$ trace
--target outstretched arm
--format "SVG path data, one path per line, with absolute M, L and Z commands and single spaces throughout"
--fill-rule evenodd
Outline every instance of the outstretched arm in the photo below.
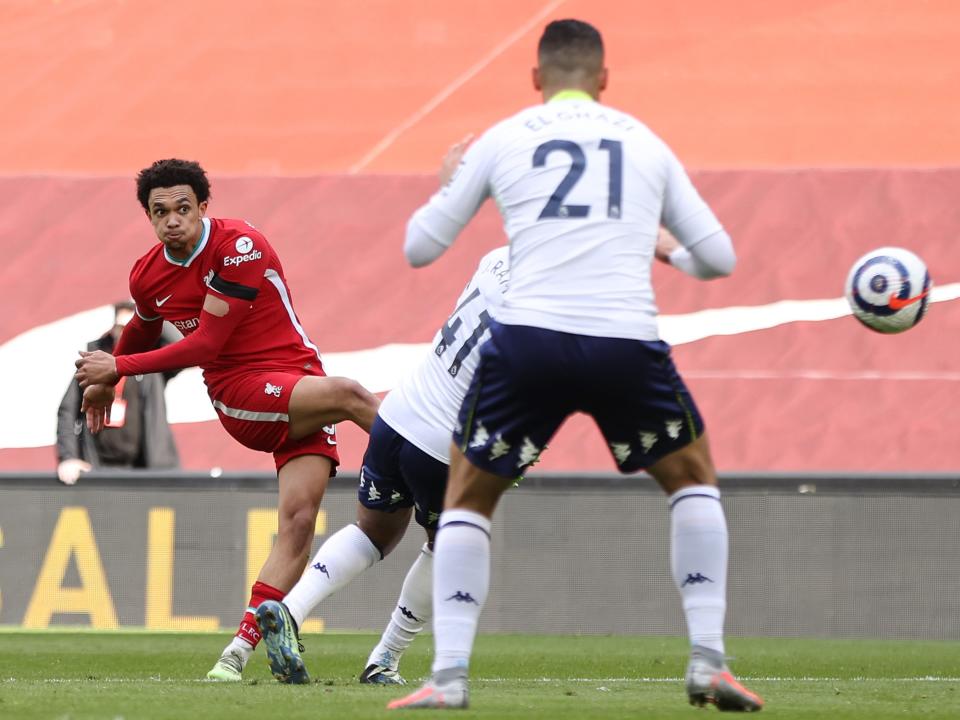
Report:
M 76 378 L 84 388 L 94 384 L 113 385 L 123 376 L 160 372 L 207 364 L 217 357 L 229 337 L 251 307 L 250 300 L 216 295 L 209 292 L 205 298 L 198 329 L 183 340 L 156 350 L 132 354 L 125 354 L 118 357 L 99 351 L 89 353 L 81 351 L 81 358 L 76 361 Z
M 656 258 L 698 279 L 707 280 L 729 275 L 734 269 L 736 258 L 731 240 L 714 213 L 700 196 L 683 167 L 668 148 L 666 167 L 666 181 L 661 222 L 671 235 L 661 233 L 658 238 L 655 253 Z
M 122 355 L 127 355 L 144 352 L 155 346 L 160 337 L 163 326 L 163 320 L 159 317 L 148 320 L 142 317 L 139 312 L 135 312 L 130 320 L 124 328 L 120 338 L 114 348 L 113 354 L 117 356 Z
M 404 249 L 407 260 L 414 267 L 422 267 L 434 261 L 449 247 L 466 224 L 478 210 L 489 193 L 488 177 L 490 164 L 484 138 L 471 146 L 473 136 L 469 135 L 449 149 L 443 160 L 439 175 L 441 187 L 424 206 L 418 209 L 408 221 Z

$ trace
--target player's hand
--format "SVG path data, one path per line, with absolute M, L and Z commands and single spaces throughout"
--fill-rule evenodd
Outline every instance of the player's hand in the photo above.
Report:
M 116 361 L 114 355 L 98 350 L 92 352 L 80 351 L 80 358 L 75 363 L 77 370 L 74 376 L 84 390 L 89 386 L 95 384 L 115 385 L 119 379 L 116 368 Z
M 89 472 L 92 468 L 91 464 L 77 458 L 67 459 L 59 463 L 57 469 L 57 474 L 59 481 L 66 485 L 74 485 L 82 472 Z
M 99 384 L 93 384 L 84 389 L 81 411 L 86 415 L 87 426 L 91 433 L 96 434 L 100 432 L 110 420 L 110 413 L 115 395 L 115 389 L 113 385 Z
M 460 141 L 450 147 L 442 161 L 439 177 L 441 187 L 446 186 L 452 179 L 462 160 L 464 154 L 475 137 L 472 133 L 466 136 Z
M 680 243 L 665 229 L 661 229 L 656 242 L 655 251 L 655 256 L 657 260 L 669 265 L 670 263 L 669 257 L 672 252 L 681 247 Z

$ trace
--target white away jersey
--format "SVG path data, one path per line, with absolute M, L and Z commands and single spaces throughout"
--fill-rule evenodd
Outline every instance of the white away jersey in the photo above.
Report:
M 675 155 L 650 129 L 629 115 L 593 101 L 584 93 L 565 91 L 546 104 L 531 107 L 494 126 L 469 148 L 452 180 L 415 213 L 410 225 L 446 247 L 490 195 L 498 205 L 510 243 L 511 282 L 497 320 L 584 335 L 649 340 L 658 340 L 655 302 L 649 271 L 661 223 L 688 249 L 723 227 L 699 195 Z
M 507 247 L 501 247 L 485 255 L 480 262 L 477 270 L 459 298 L 452 314 L 434 338 L 430 353 L 384 400 L 379 409 L 380 416 L 398 433 L 421 450 L 442 462 L 449 464 L 449 451 L 453 429 L 462 403 L 478 363 L 478 346 L 489 337 L 488 323 L 496 307 L 502 303 L 503 293 L 509 280 L 509 253 Z

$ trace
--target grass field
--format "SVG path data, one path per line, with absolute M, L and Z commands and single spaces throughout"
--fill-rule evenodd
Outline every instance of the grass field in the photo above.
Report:
M 0 719 L 160 719 L 317 718 L 382 718 L 436 713 L 384 710 L 387 701 L 403 693 L 396 689 L 360 686 L 355 680 L 375 639 L 372 635 L 332 634 L 305 636 L 307 665 L 315 682 L 308 686 L 280 686 L 270 676 L 262 649 L 252 660 L 241 685 L 224 685 L 201 681 L 227 639 L 219 635 L 13 631 L 0 633 Z M 686 641 L 675 638 L 506 635 L 488 635 L 479 637 L 472 671 L 471 708 L 454 716 L 532 720 L 712 717 L 718 711 L 687 706 L 681 679 L 686 659 Z M 768 702 L 762 718 L 960 718 L 960 643 L 843 641 L 795 639 L 732 639 L 727 643 L 733 671 Z M 401 669 L 411 686 L 428 672 L 431 640 L 422 637 L 405 656 Z

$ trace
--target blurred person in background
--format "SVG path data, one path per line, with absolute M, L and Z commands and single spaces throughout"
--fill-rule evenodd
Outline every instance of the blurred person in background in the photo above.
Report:
M 179 467 L 179 459 L 172 432 L 167 420 L 164 391 L 166 383 L 179 371 L 141 375 L 122 379 L 123 385 L 118 384 L 109 422 L 104 431 L 95 435 L 86 427 L 85 414 L 81 412 L 82 389 L 74 378 L 67 389 L 58 409 L 56 453 L 58 459 L 57 478 L 66 485 L 76 484 L 80 474 L 97 468 L 170 469 Z M 114 324 L 109 331 L 87 345 L 87 351 L 112 352 L 124 328 L 133 316 L 135 305 L 131 300 L 114 303 Z M 170 325 L 165 325 L 158 346 L 167 345 L 179 339 L 181 335 Z

